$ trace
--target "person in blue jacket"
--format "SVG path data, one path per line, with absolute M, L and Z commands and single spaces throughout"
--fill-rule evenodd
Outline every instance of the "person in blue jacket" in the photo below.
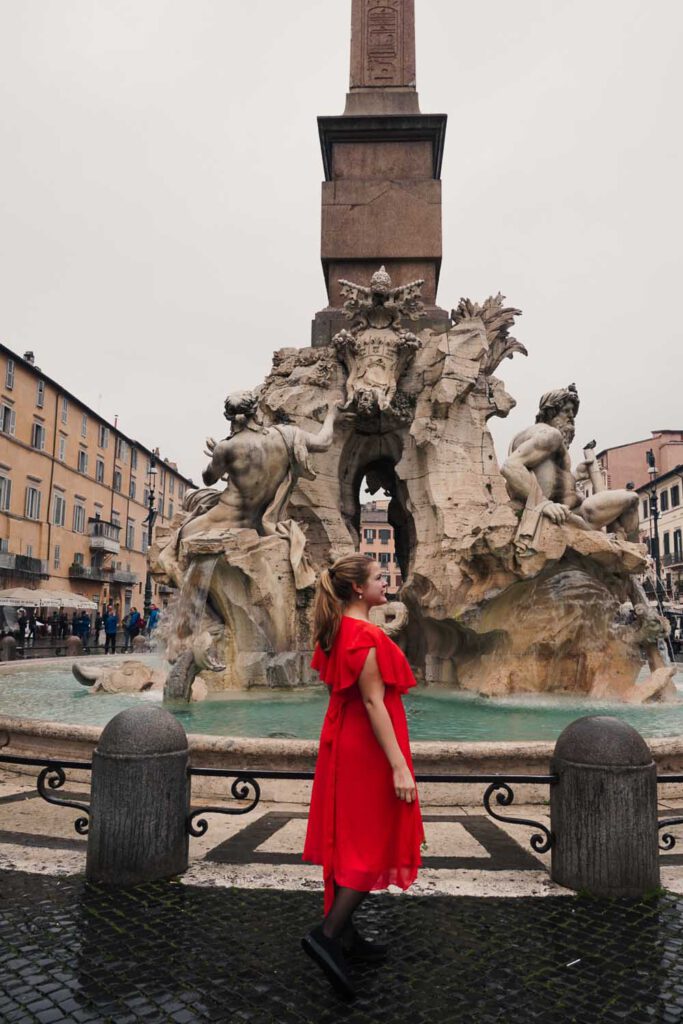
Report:
M 105 654 L 109 653 L 116 654 L 116 641 L 119 619 L 112 605 L 109 605 L 106 613 L 104 617 L 105 641 Z

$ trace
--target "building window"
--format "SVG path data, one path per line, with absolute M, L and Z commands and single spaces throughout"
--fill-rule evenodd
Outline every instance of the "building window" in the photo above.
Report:
M 143 528 L 142 535 L 142 540 L 141 547 L 142 553 L 147 553 L 149 545 L 148 544 L 148 536 L 147 531 Z
M 390 559 L 391 557 L 389 552 L 380 552 L 378 555 L 378 561 L 381 566 L 388 566 L 390 563 Z
M 168 517 L 172 519 L 174 514 L 174 503 L 171 501 L 169 501 L 168 512 Z
M 369 543 L 373 541 L 375 537 L 375 530 L 366 528 L 364 531 L 364 537 L 365 541 Z
M 123 438 L 119 437 L 116 442 L 116 458 L 120 460 L 125 464 L 128 462 L 129 447 L 127 443 Z
M 0 511 L 6 512 L 10 511 L 11 497 L 11 479 L 4 475 L 0 475 Z
M 44 407 L 45 393 L 45 380 L 38 380 L 37 385 L 36 403 L 37 407 L 42 408 Z
M 8 405 L 2 404 L 0 407 L 0 431 L 10 436 L 15 436 L 16 416 L 15 411 Z
M 149 488 L 145 487 L 143 491 L 143 503 L 145 507 L 149 507 L 150 493 Z
M 32 427 L 31 444 L 32 447 L 38 450 L 44 450 L 45 446 L 45 429 L 43 425 L 39 423 L 33 423 Z
M 87 415 L 83 413 L 81 424 L 81 436 L 86 438 L 87 434 L 87 430 L 88 422 Z
M 379 539 L 381 544 L 385 545 L 389 544 L 391 536 L 391 531 L 387 529 L 379 529 Z
M 129 497 L 134 500 L 136 496 L 136 481 L 134 477 L 131 477 L 129 484 Z
M 160 518 L 164 518 L 164 501 L 163 496 L 160 496 L 158 502 L 158 513 Z
M 73 520 L 73 528 L 74 532 L 81 533 L 85 533 L 85 507 L 81 504 L 77 503 L 74 505 Z
M 663 534 L 663 551 L 664 555 L 671 555 L 670 544 L 670 534 L 668 531 Z
M 73 557 L 73 564 L 78 565 L 84 565 L 84 557 L 82 552 L 76 552 Z
M 134 548 L 135 536 L 135 525 L 133 520 L 127 520 L 126 535 L 126 547 L 131 550 Z
M 185 493 L 185 486 L 183 482 L 179 482 L 179 497 L 181 501 L 184 497 Z
M 9 553 L 9 542 L 7 538 L 0 538 L 0 553 Z
M 87 474 L 88 468 L 88 454 L 84 449 L 79 449 L 78 456 L 78 472 L 83 474 Z
M 679 529 L 675 530 L 673 535 L 674 547 L 674 553 L 680 560 L 683 549 L 683 542 L 682 531 Z
M 105 425 L 100 424 L 98 430 L 98 446 L 102 448 L 107 448 L 109 443 L 109 428 L 104 426 Z
M 5 387 L 10 390 L 13 389 L 14 384 L 15 368 L 14 360 L 8 359 L 6 364 L 6 368 Z
M 671 508 L 680 506 L 680 489 L 679 485 L 675 485 L 671 487 L 670 494 L 670 498 Z
M 36 520 L 40 519 L 41 492 L 36 488 L 30 485 L 26 487 L 25 502 L 25 517 L 29 519 Z
M 169 494 L 173 495 L 174 491 L 175 481 L 173 476 L 169 476 L 169 487 L 168 485 Z
M 33 556 L 33 548 L 32 544 L 27 544 L 26 546 L 25 555 L 30 558 Z
M 65 526 L 66 508 L 66 502 L 64 496 L 56 491 L 53 496 L 52 521 L 54 525 L 63 527 Z
M 134 470 L 137 470 L 138 454 L 136 449 L 131 449 L 131 468 Z
M 113 477 L 113 487 L 115 491 L 119 492 L 121 491 L 122 481 L 121 472 L 115 469 Z
M 100 459 L 96 459 L 96 483 L 103 483 L 104 479 L 105 463 Z
M 68 420 L 68 400 L 66 397 L 62 397 L 61 410 L 61 421 L 65 426 Z
M 667 490 L 661 491 L 660 500 L 660 508 L 661 512 L 668 511 L 669 507 L 669 495 Z
M 647 498 L 642 500 L 642 515 L 643 519 L 649 518 L 649 501 Z
M 54 550 L 54 568 L 56 569 L 60 568 L 61 562 L 61 546 L 58 544 L 56 544 Z
M 60 435 L 58 445 L 58 459 L 60 462 L 64 462 L 65 458 L 66 438 L 62 435 Z

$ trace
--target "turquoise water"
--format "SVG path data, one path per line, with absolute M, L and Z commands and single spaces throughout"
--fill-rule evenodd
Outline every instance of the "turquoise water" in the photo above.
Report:
M 434 688 L 413 691 L 404 698 L 412 740 L 495 741 L 555 740 L 564 727 L 579 715 L 609 713 L 627 721 L 647 737 L 683 736 L 683 672 L 679 670 L 676 681 L 682 698 L 680 703 L 634 707 L 619 704 L 544 697 L 490 699 Z M 327 691 L 321 688 L 291 691 L 234 691 L 199 703 L 166 705 L 181 721 L 187 732 L 237 736 L 317 739 L 327 703 Z M 11 671 L 0 671 L 0 715 L 41 719 L 76 724 L 103 725 L 120 710 L 147 701 L 161 701 L 161 693 L 131 695 L 93 693 L 74 679 L 68 664 L 38 666 L 34 664 L 12 666 Z

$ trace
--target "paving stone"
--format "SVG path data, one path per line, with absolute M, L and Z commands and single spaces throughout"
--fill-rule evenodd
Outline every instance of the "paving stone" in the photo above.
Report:
M 324 979 L 300 951 L 300 937 L 320 915 L 321 894 L 261 889 L 212 889 L 163 883 L 112 891 L 75 877 L 63 879 L 0 871 L 0 947 L 12 953 L 0 959 L 2 1022 L 93 1022 L 186 1024 L 226 1021 L 254 1024 L 355 1024 L 451 1022 L 523 1024 L 609 1024 L 683 1020 L 683 898 L 664 893 L 646 901 L 598 901 L 579 897 L 509 898 L 374 896 L 360 910 L 359 923 L 365 933 L 387 939 L 392 954 L 380 969 L 355 968 L 359 997 L 351 1007 L 340 1004 Z

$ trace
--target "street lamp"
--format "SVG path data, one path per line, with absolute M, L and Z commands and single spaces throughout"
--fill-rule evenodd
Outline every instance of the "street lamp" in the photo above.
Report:
M 653 555 L 655 564 L 656 584 L 655 591 L 656 597 L 660 602 L 664 600 L 665 596 L 661 580 L 661 563 L 658 526 L 659 512 L 657 489 L 656 484 L 657 470 L 654 451 L 651 449 L 646 452 L 646 459 L 651 482 L 650 487 L 650 512 L 652 517 L 654 534 L 653 543 L 654 550 Z
M 148 477 L 148 500 L 147 505 L 148 513 L 143 525 L 147 525 L 147 565 L 144 598 L 144 614 L 145 622 L 148 623 L 152 604 L 152 575 L 150 570 L 149 553 L 152 541 L 153 528 L 157 513 L 155 507 L 155 487 L 157 470 L 155 454 L 152 453 L 149 464 Z

